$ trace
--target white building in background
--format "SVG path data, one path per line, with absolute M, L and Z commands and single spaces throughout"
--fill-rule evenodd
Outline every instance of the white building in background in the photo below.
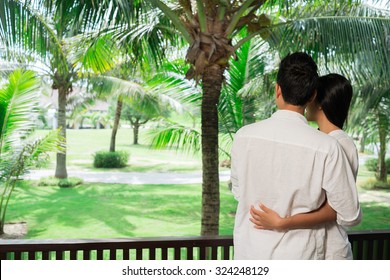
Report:
M 97 100 L 88 105 L 81 108 L 80 105 L 85 99 L 85 94 L 80 87 L 74 87 L 68 98 L 69 101 L 67 105 L 67 128 L 72 129 L 94 129 L 111 128 L 111 121 L 109 117 L 109 103 L 99 100 Z M 54 129 L 58 128 L 57 112 L 58 110 L 58 90 L 49 88 L 42 90 L 39 105 L 41 110 L 40 127 L 45 128 Z

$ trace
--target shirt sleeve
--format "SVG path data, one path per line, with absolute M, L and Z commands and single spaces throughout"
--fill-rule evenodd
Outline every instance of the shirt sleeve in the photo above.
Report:
M 352 226 L 360 223 L 362 215 L 359 203 L 357 190 L 353 172 L 349 166 L 347 158 L 337 143 L 336 142 L 334 148 L 330 152 L 326 160 L 324 173 L 323 188 L 326 192 L 329 205 L 337 212 L 337 223 L 343 226 Z

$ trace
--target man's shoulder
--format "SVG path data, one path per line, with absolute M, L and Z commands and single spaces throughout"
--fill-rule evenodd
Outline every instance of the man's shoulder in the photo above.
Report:
M 246 125 L 240 128 L 236 133 L 236 135 L 244 135 L 249 133 L 249 134 L 254 131 L 258 131 L 260 129 L 270 121 L 270 119 L 269 118 L 250 124 Z

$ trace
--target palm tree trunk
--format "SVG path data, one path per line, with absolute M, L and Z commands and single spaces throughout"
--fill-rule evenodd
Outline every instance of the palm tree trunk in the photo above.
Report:
M 219 235 L 219 211 L 220 207 L 219 184 L 219 169 L 218 146 L 218 113 L 217 108 L 222 85 L 224 68 L 216 63 L 207 68 L 202 78 L 203 86 L 203 93 L 201 113 L 202 131 L 202 169 L 203 173 L 202 196 L 202 210 L 201 233 L 202 236 Z
M 365 151 L 365 143 L 366 133 L 367 132 L 363 131 L 360 139 L 360 148 L 359 152 L 362 153 L 366 152 Z
M 135 123 L 133 125 L 133 143 L 134 145 L 138 145 L 139 144 L 138 140 L 139 136 L 139 128 L 140 126 L 138 118 Z
M 121 98 L 119 97 L 117 101 L 117 105 L 116 110 L 114 123 L 112 131 L 110 143 L 110 147 L 109 151 L 111 152 L 115 152 L 116 142 L 116 136 L 118 129 L 121 115 L 122 107 L 123 104 Z
M 387 183 L 387 169 L 385 160 L 386 152 L 386 145 L 387 131 L 387 127 L 388 123 L 387 116 L 381 112 L 378 113 L 379 123 L 379 145 L 380 145 L 379 149 L 378 170 L 378 179 L 379 181 Z
M 67 97 L 68 89 L 65 85 L 60 85 L 58 88 L 58 125 L 60 128 L 60 134 L 66 142 L 66 101 Z M 65 145 L 63 153 L 58 153 L 57 152 L 55 177 L 58 178 L 67 178 L 66 159 L 66 145 Z

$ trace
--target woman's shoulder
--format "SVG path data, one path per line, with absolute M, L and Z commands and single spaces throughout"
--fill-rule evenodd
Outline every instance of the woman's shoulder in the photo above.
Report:
M 329 133 L 328 135 L 336 139 L 339 143 L 344 142 L 349 144 L 355 146 L 353 139 L 344 131 L 340 129 L 341 130 L 335 130 Z

